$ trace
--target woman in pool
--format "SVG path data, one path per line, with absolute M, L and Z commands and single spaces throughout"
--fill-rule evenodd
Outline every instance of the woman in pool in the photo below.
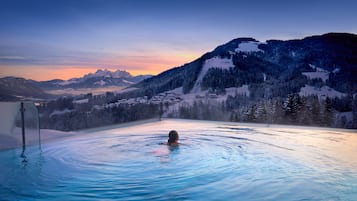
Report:
M 175 146 L 179 145 L 178 139 L 179 141 L 179 136 L 177 132 L 178 131 L 172 130 L 169 132 L 169 138 L 167 144 L 167 145 L 171 146 Z
M 171 152 L 172 151 L 178 148 L 179 142 L 178 143 L 179 137 L 177 131 L 173 130 L 171 130 L 168 135 L 169 139 L 168 139 L 167 143 L 159 143 L 162 145 L 169 145 L 167 146 L 161 147 L 153 150 L 152 152 L 154 155 L 159 157 L 163 159 L 162 160 L 161 162 L 167 162 L 169 161 L 168 158 Z

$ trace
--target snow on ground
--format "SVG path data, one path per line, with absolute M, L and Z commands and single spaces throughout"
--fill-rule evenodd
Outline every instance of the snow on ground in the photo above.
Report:
M 66 109 L 59 111 L 60 110 L 56 110 L 49 115 L 49 117 L 51 117 L 55 115 L 60 115 L 74 111 L 75 110 L 69 110 L 67 107 Z
M 240 95 L 249 97 L 250 93 L 248 86 L 249 85 L 244 85 L 241 87 L 236 87 L 226 88 L 226 94 L 224 95 L 216 96 L 218 97 L 214 99 L 218 101 L 220 102 L 223 102 L 227 100 L 228 96 L 232 96 L 235 97 L 236 95 Z
M 195 92 L 195 93 L 192 92 L 187 94 L 183 94 L 182 89 L 182 87 L 169 91 L 166 93 L 173 94 L 178 97 L 180 97 L 181 101 L 175 103 L 169 106 L 169 108 L 168 108 L 163 116 L 167 116 L 167 114 L 171 113 L 174 111 L 178 111 L 179 107 L 183 105 L 187 105 L 192 106 L 195 101 L 210 101 L 225 102 L 229 95 L 230 96 L 234 96 L 239 95 L 248 96 L 249 98 L 250 92 L 248 86 L 249 85 L 244 85 L 241 87 L 236 87 L 226 88 L 226 93 L 223 95 L 218 95 L 211 93 L 207 90 Z
M 117 94 L 124 93 L 132 91 L 139 89 L 140 88 L 130 87 L 128 88 L 126 88 L 121 90 L 117 92 Z
M 336 119 L 340 119 L 344 118 L 346 121 L 346 123 L 353 122 L 353 112 L 351 111 L 349 112 L 340 112 L 336 114 Z
M 355 127 L 353 126 L 354 120 L 354 115 L 353 111 L 348 111 L 350 112 L 336 112 L 335 117 L 335 126 L 340 127 L 351 128 Z
M 68 95 L 66 94 L 73 95 L 78 95 L 92 93 L 93 95 L 97 95 L 104 94 L 107 92 L 116 92 L 120 91 L 125 88 L 122 86 L 104 86 L 106 87 L 94 88 L 86 88 L 74 89 L 70 88 L 57 90 L 46 90 L 45 92 L 50 94 L 59 95 Z
M 349 128 L 353 128 L 353 112 L 351 111 L 347 112 L 337 112 L 335 118 L 335 126 Z
M 201 73 L 203 69 L 204 71 L 202 72 L 206 72 L 211 68 L 230 69 L 228 68 L 234 67 L 232 60 L 232 58 L 221 58 L 217 56 L 212 58 L 206 60 L 201 71 Z
M 302 74 L 306 76 L 309 79 L 317 79 L 321 78 L 322 80 L 322 81 L 326 82 L 326 79 L 327 81 L 329 77 L 329 73 L 323 72 L 303 72 Z
M 329 71 L 323 69 L 315 66 L 316 65 L 309 64 L 309 66 L 315 70 L 317 71 L 315 72 L 324 72 L 329 73 Z
M 147 96 L 135 98 L 125 99 L 118 100 L 117 102 L 103 105 L 97 105 L 92 108 L 99 109 L 116 107 L 121 104 L 126 104 L 133 105 L 143 103 L 161 104 L 168 105 L 168 108 L 165 108 L 166 113 L 162 116 L 167 116 L 168 114 L 178 110 L 182 106 L 192 106 L 195 101 L 201 101 L 205 102 L 210 101 L 222 102 L 227 100 L 228 96 L 233 96 L 233 97 L 237 95 L 250 96 L 250 93 L 248 85 L 243 85 L 242 87 L 238 87 L 226 88 L 226 93 L 223 95 L 219 95 L 212 93 L 208 90 L 198 90 L 195 92 L 191 92 L 187 94 L 183 94 L 183 88 L 181 87 L 168 91 L 166 91 L 149 98 Z
M 88 98 L 86 99 L 74 100 L 73 103 L 75 104 L 79 104 L 88 103 L 89 99 Z
M 103 86 L 107 83 L 105 81 L 101 80 L 96 82 L 93 84 L 95 85 Z
M 260 49 L 259 50 L 258 45 L 261 44 L 260 42 L 250 41 L 246 42 L 242 42 L 237 46 L 239 47 L 234 50 L 237 52 L 244 52 L 246 53 L 257 52 L 261 51 L 262 52 L 264 51 Z
M 226 88 L 226 92 L 227 94 L 232 96 L 239 95 L 244 95 L 248 97 L 250 96 L 250 92 L 248 86 L 249 85 L 243 85 L 243 86 L 238 88 L 234 87 L 230 88 Z
M 193 88 L 192 88 L 191 92 L 196 93 L 200 91 L 201 91 L 201 84 L 202 80 L 208 71 L 209 69 L 214 68 L 229 70 L 229 69 L 234 67 L 233 63 L 232 58 L 221 58 L 217 56 L 210 59 L 207 59 L 204 63 L 201 70 L 199 75 L 195 83 Z
M 338 73 L 340 70 L 340 68 L 337 68 L 332 71 L 334 73 Z
M 173 93 L 183 95 L 183 87 L 179 87 L 172 90 L 168 91 L 165 92 L 168 93 Z
M 333 98 L 338 97 L 336 98 L 340 98 L 347 95 L 344 93 L 339 92 L 327 86 L 324 86 L 320 88 L 307 85 L 306 85 L 300 89 L 299 95 L 302 96 L 317 95 L 319 99 L 326 99 L 326 97 Z
M 63 86 L 72 84 L 76 83 L 80 83 L 79 82 L 78 80 L 69 80 L 65 81 L 58 83 L 59 85 Z
M 134 84 L 135 83 L 127 80 L 123 80 L 124 83 L 130 84 Z
M 195 92 L 191 92 L 193 91 L 192 89 L 190 93 L 186 94 L 183 94 L 183 92 L 182 87 L 180 87 L 173 90 L 167 92 L 169 92 L 172 94 L 177 94 L 181 99 L 181 101 L 170 105 L 167 109 L 163 115 L 164 117 L 168 115 L 168 114 L 178 110 L 182 105 L 193 105 L 194 101 L 199 100 L 203 100 L 206 96 L 208 91 L 207 90 L 203 91 L 200 90 Z
M 316 65 L 309 64 L 309 66 L 315 70 L 317 71 L 315 72 L 303 72 L 302 74 L 306 76 L 309 79 L 317 79 L 321 78 L 325 83 L 327 79 L 328 80 L 330 72 L 321 68 L 314 66 Z M 336 70 L 335 68 L 334 72 Z

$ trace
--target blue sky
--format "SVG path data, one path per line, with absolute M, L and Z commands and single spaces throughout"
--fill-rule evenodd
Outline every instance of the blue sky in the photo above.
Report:
M 156 74 L 170 68 L 189 62 L 219 45 L 238 37 L 253 37 L 262 41 L 269 39 L 291 39 L 330 32 L 342 32 L 357 33 L 357 1 L 306 0 L 294 1 L 272 0 L 268 1 L 260 0 L 243 1 L 239 0 L 207 0 L 203 1 L 195 0 L 85 0 L 0 0 L 0 77 L 7 76 L 19 76 L 41 80 L 52 79 L 56 77 L 66 79 L 100 68 L 117 69 L 124 69 L 134 74 L 142 74 L 149 73 Z M 43 72 L 43 76 L 39 73 L 32 72 Z

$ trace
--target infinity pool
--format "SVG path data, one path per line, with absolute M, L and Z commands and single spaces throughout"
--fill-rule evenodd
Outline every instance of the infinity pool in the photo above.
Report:
M 38 146 L 28 147 L 22 155 L 22 149 L 13 149 L 0 152 L 0 200 L 285 200 L 357 200 L 357 131 L 298 127 L 292 127 L 201 121 L 177 120 L 165 120 L 127 127 L 86 133 L 51 142 Z M 167 132 L 173 128 L 179 132 L 181 145 L 174 149 L 162 144 L 167 141 Z

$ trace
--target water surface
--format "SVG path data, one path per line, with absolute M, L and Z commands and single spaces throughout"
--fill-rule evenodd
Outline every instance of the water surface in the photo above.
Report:
M 99 131 L 79 135 L 43 144 L 40 150 L 38 146 L 28 147 L 23 154 L 21 149 L 0 151 L 0 190 L 1 200 L 233 200 L 357 200 L 357 135 L 355 131 L 304 127 L 290 127 L 220 122 L 180 120 L 166 120 L 129 127 Z M 179 131 L 181 146 L 171 147 L 161 144 L 167 140 L 167 134 L 172 129 Z

